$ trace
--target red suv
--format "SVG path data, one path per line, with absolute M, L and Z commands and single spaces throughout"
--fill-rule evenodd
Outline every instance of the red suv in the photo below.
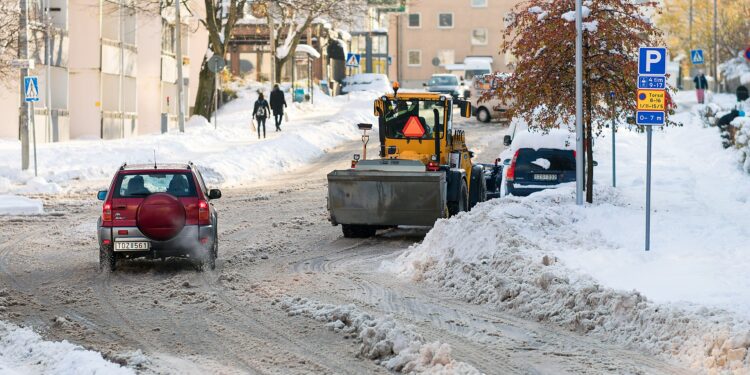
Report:
M 218 249 L 217 214 L 210 200 L 221 198 L 221 192 L 217 189 L 208 190 L 198 169 L 191 163 L 186 164 L 140 165 L 123 164 L 116 173 L 108 191 L 99 191 L 98 199 L 103 201 L 102 214 L 98 221 L 98 239 L 100 247 L 100 267 L 114 270 L 119 260 L 145 257 L 150 259 L 172 257 L 187 257 L 195 260 L 197 267 L 202 270 L 204 263 L 214 270 Z

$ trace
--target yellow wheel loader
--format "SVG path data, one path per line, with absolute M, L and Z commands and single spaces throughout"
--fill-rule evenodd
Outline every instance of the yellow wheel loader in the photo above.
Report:
M 378 159 L 366 159 L 355 153 L 350 170 L 335 170 L 328 174 L 328 208 L 332 225 L 342 224 L 344 237 L 371 237 L 377 230 L 401 225 L 420 226 L 431 226 L 438 218 L 446 218 L 463 211 L 467 211 L 476 204 L 485 200 L 487 192 L 483 166 L 472 164 L 473 153 L 466 147 L 464 131 L 453 129 L 452 117 L 455 109 L 464 117 L 472 117 L 470 102 L 461 100 L 454 101 L 451 96 L 438 93 L 398 93 L 397 82 L 394 86 L 394 94 L 382 96 L 374 102 L 374 112 L 377 117 L 380 146 Z M 365 130 L 363 141 L 366 156 L 367 130 L 372 129 L 372 124 L 360 124 L 360 129 Z

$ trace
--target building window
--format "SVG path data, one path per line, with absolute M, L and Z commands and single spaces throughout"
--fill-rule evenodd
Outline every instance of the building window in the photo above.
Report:
M 421 14 L 419 13 L 412 13 L 408 14 L 408 27 L 411 28 L 420 28 L 421 26 Z
M 480 7 L 487 7 L 488 0 L 471 0 L 471 6 L 479 8 Z
M 438 57 L 440 61 L 440 65 L 453 64 L 455 63 L 455 51 L 453 50 L 439 50 L 438 53 Z
M 454 27 L 453 20 L 453 13 L 439 13 L 438 16 L 438 28 L 452 28 Z
M 487 45 L 488 43 L 488 30 L 485 28 L 481 28 L 477 29 L 473 29 L 472 31 L 471 38 L 471 44 L 474 45 Z
M 422 55 L 421 50 L 409 50 L 408 53 L 408 65 L 411 66 L 421 66 L 421 59 Z

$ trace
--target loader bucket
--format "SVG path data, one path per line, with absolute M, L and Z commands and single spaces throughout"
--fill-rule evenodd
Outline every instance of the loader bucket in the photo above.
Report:
M 384 226 L 410 225 L 421 226 L 432 226 L 437 219 L 447 217 L 446 200 L 446 181 L 445 174 L 441 172 L 423 172 L 353 170 L 336 170 L 328 174 L 328 205 L 331 221 L 334 225 L 341 224 Z

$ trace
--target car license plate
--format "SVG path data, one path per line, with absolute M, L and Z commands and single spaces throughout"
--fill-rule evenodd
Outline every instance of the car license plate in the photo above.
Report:
M 557 179 L 557 175 L 553 174 L 534 174 L 534 180 L 547 181 L 556 181 Z
M 115 241 L 115 251 L 146 251 L 150 249 L 150 242 L 144 241 Z

